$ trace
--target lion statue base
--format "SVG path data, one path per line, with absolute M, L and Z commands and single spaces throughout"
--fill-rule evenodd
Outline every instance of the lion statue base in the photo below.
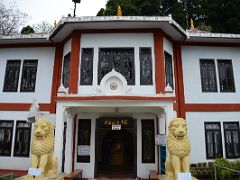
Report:
M 190 142 L 187 135 L 187 125 L 185 120 L 181 118 L 175 118 L 169 123 L 168 130 L 169 130 L 167 138 L 167 148 L 169 153 L 165 163 L 166 173 L 166 180 L 177 180 L 178 178 L 178 173 L 183 173 L 190 172 L 190 159 L 189 155 L 191 150 Z
M 54 130 L 52 125 L 51 122 L 46 119 L 37 119 L 34 126 L 34 130 L 33 134 L 34 134 L 32 141 L 31 148 L 31 153 L 32 159 L 31 164 L 31 168 L 37 168 L 41 170 L 41 175 L 39 176 L 28 176 L 24 179 L 30 180 L 35 179 L 42 180 L 46 179 L 50 177 L 55 177 L 57 174 L 57 157 L 53 154 L 54 142 Z

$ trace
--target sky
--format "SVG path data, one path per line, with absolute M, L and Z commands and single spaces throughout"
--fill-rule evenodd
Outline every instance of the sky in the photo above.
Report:
M 27 24 L 31 25 L 34 24 L 39 23 L 42 21 L 46 21 L 53 25 L 55 20 L 58 22 L 61 18 L 61 17 L 65 16 L 66 17 L 69 13 L 73 14 L 74 4 L 71 0 L 0 0 L 0 2 L 3 2 L 8 7 L 10 2 L 11 3 L 15 2 L 18 8 L 22 11 L 28 14 L 30 18 L 29 19 Z M 97 12 L 101 9 L 99 8 L 105 8 L 105 7 L 107 0 L 81 0 L 81 4 L 77 4 L 76 12 L 76 16 L 96 16 Z

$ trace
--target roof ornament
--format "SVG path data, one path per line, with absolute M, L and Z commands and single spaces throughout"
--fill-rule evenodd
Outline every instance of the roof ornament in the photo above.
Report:
M 194 30 L 195 29 L 194 24 L 194 22 L 192 18 L 190 20 L 190 30 Z
M 54 27 L 56 27 L 56 20 L 54 20 Z
M 117 15 L 118 16 L 122 16 L 122 11 L 121 6 L 118 6 Z

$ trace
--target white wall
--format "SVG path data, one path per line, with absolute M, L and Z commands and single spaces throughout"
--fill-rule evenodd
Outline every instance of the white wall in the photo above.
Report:
M 131 86 L 133 95 L 151 95 L 155 94 L 155 64 L 153 34 L 151 33 L 135 33 L 137 34 L 131 33 L 112 33 L 107 34 L 82 34 L 81 39 L 81 48 L 94 48 L 93 71 L 93 86 L 79 86 L 79 95 L 96 95 L 96 89 L 99 85 L 97 84 L 98 60 L 98 56 L 99 48 L 130 47 L 134 47 L 135 69 L 135 85 Z M 153 85 L 145 86 L 140 86 L 140 73 L 139 52 L 140 47 L 152 47 L 152 64 L 153 72 L 152 70 L 153 76 Z M 81 58 L 81 51 L 80 56 Z M 80 73 L 80 66 L 79 71 Z
M 222 141 L 223 149 L 223 156 L 226 157 L 225 154 L 225 144 L 224 137 L 223 122 L 238 121 L 240 116 L 240 112 L 188 112 L 187 114 L 186 112 L 186 117 L 188 128 L 188 134 L 191 144 L 192 149 L 191 150 L 191 156 L 190 154 L 191 163 L 206 162 L 211 161 L 213 160 L 207 160 L 206 154 L 205 133 L 204 126 L 204 122 L 221 122 Z
M 55 52 L 55 48 L 51 47 L 45 48 L 8 48 L 0 49 L 0 103 L 31 103 L 34 97 L 37 99 L 38 103 L 49 103 L 51 99 L 52 78 L 54 61 Z M 38 59 L 37 75 L 35 88 L 35 92 L 20 92 L 21 75 L 22 71 L 20 70 L 18 87 L 18 92 L 3 92 L 5 73 L 7 60 L 17 60 L 21 60 L 21 69 L 23 65 L 23 60 L 28 59 Z
M 183 76 L 184 84 L 185 102 L 188 103 L 239 103 L 240 91 L 240 59 L 239 61 L 240 53 L 240 48 L 228 47 L 212 47 L 182 46 L 182 54 Z M 223 59 L 232 59 L 233 70 L 235 83 L 235 88 L 236 92 L 231 93 L 220 93 L 219 87 L 218 72 L 216 67 L 216 75 L 218 90 L 217 94 L 212 92 L 210 93 L 202 92 L 199 60 L 200 58 Z

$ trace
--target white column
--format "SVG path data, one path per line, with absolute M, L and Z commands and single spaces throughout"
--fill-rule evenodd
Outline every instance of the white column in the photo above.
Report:
M 159 130 L 159 134 L 166 134 L 166 130 L 167 126 L 166 121 L 166 113 L 164 109 L 161 109 L 159 113 L 157 115 L 158 119 L 158 123 L 159 127 L 158 126 Z
M 66 135 L 65 154 L 65 162 L 64 167 L 65 167 L 64 169 L 65 173 L 69 173 L 72 172 L 72 155 L 73 139 L 73 117 L 71 111 L 68 109 L 66 109 L 65 113 L 67 121 L 66 120 L 67 124 Z
M 62 158 L 63 142 L 63 138 L 64 122 L 64 112 L 65 108 L 61 105 L 57 104 L 56 117 L 55 134 L 55 139 L 54 154 L 57 156 L 58 160 L 58 171 L 61 172 L 62 162 Z

